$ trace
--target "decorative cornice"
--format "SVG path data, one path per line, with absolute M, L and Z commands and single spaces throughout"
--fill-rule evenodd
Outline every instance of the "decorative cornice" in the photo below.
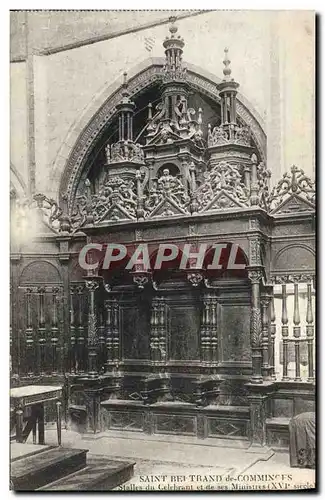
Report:
M 271 282 L 275 284 L 282 284 L 301 283 L 309 283 L 314 281 L 315 275 L 314 273 L 299 273 L 295 274 L 271 275 Z

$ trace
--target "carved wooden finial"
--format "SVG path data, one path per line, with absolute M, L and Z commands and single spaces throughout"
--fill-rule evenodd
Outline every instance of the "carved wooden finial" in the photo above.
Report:
M 224 66 L 223 72 L 226 81 L 229 81 L 230 79 L 231 71 L 230 64 L 231 62 L 228 57 L 228 49 L 227 46 L 224 50 L 224 58 L 223 63 L 225 67 Z

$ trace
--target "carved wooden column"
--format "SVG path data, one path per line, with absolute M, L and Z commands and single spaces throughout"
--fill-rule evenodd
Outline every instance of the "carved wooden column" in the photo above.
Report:
M 166 362 L 167 358 L 167 354 L 166 331 L 166 306 L 164 297 L 160 297 L 158 300 L 159 305 L 158 310 L 158 328 L 159 344 L 160 360 Z
M 60 350 L 60 363 L 63 373 L 71 370 L 71 351 L 75 351 L 75 329 L 72 336 L 70 329 L 71 325 L 70 298 L 70 272 L 69 268 L 70 260 L 70 243 L 72 239 L 70 232 L 71 228 L 69 218 L 63 214 L 60 221 L 60 235 L 56 238 L 59 245 L 59 254 L 58 258 L 60 263 L 63 289 L 63 294 L 61 304 L 62 331 L 60 331 L 58 346 Z
M 283 346 L 283 375 L 282 380 L 289 380 L 288 373 L 288 338 L 289 334 L 288 327 L 287 301 L 286 284 L 282 284 L 282 314 L 281 319 L 282 327 L 281 327 Z
M 217 300 L 216 296 L 212 295 L 210 295 L 210 302 L 211 316 L 210 314 L 211 319 L 210 323 L 211 333 L 211 361 L 216 363 L 217 361 L 218 363 L 218 347 L 217 324 Z
M 79 285 L 76 289 L 77 293 L 78 311 L 78 327 L 77 350 L 77 372 L 85 372 L 85 338 L 83 317 L 84 307 L 84 285 Z
M 312 297 L 312 286 L 309 282 L 307 285 L 307 300 L 306 323 L 306 329 L 308 352 L 308 382 L 314 382 L 314 329 L 313 320 Z
M 300 370 L 300 341 L 301 331 L 300 324 L 299 301 L 299 295 L 298 282 L 294 282 L 294 302 L 293 325 L 294 323 L 293 332 L 293 336 L 295 340 L 295 381 L 301 381 Z
M 210 335 L 209 328 L 209 300 L 206 294 L 203 299 L 203 306 L 201 324 L 200 338 L 201 342 L 201 360 L 205 362 L 210 359 L 210 340 L 209 333 Z
M 270 379 L 270 375 L 271 367 L 270 369 L 269 348 L 269 306 L 271 299 L 271 295 L 265 291 L 261 297 L 262 315 L 262 339 L 261 343 L 262 353 L 262 374 L 264 379 Z
M 151 324 L 150 341 L 151 360 L 155 362 L 165 362 L 167 358 L 166 328 L 167 310 L 166 302 L 164 297 L 156 297 L 152 299 L 150 326 Z
M 45 326 L 45 317 L 44 304 L 45 296 L 44 298 L 45 292 L 45 287 L 38 287 L 37 291 L 38 297 L 38 327 L 37 331 L 38 337 L 38 349 L 37 364 L 39 371 L 40 375 L 44 375 L 46 370 L 46 340 L 45 335 L 46 331 Z
M 101 307 L 99 313 L 98 339 L 99 353 L 99 367 L 101 372 L 104 371 L 104 367 L 106 362 L 106 349 L 105 328 L 105 316 L 104 312 L 103 307 Z
M 276 378 L 275 371 L 275 349 L 276 327 L 276 319 L 275 312 L 274 299 L 274 295 L 272 292 L 272 296 L 270 304 L 270 322 L 271 320 L 270 329 L 270 342 L 269 346 L 270 352 L 270 360 L 271 374 L 271 378 L 274 379 Z
M 201 360 L 207 362 L 216 362 L 218 359 L 218 348 L 216 311 L 217 303 L 216 297 L 210 293 L 206 293 L 203 297 L 203 304 L 201 324 L 201 332 L 200 336 L 201 342 Z
M 158 298 L 154 298 L 152 301 L 151 312 L 151 318 L 150 323 L 151 327 L 150 340 L 150 344 L 151 360 L 155 362 L 160 361 L 159 340 L 159 309 L 160 303 Z
M 118 303 L 116 299 L 114 299 L 112 306 L 112 345 L 113 361 L 118 362 L 120 359 L 120 342 L 119 321 L 119 307 Z
M 253 383 L 263 383 L 262 372 L 262 360 L 261 347 L 262 331 L 261 314 L 260 291 L 260 284 L 262 276 L 262 271 L 258 268 L 249 267 L 251 268 L 247 268 L 248 272 L 248 276 L 251 282 L 251 312 L 250 331 L 252 354 L 252 367 L 253 371 L 251 379 Z
M 85 283 L 86 287 L 89 292 L 88 324 L 88 340 L 87 344 L 88 350 L 88 376 L 93 377 L 97 377 L 98 373 L 97 364 L 97 349 L 98 345 L 97 328 L 97 309 L 95 303 L 95 292 L 99 287 L 98 279 L 93 278 L 86 278 Z
M 112 364 L 113 358 L 113 347 L 112 326 L 112 301 L 110 300 L 106 300 L 104 304 L 105 305 L 106 313 L 106 357 L 107 355 L 106 362 L 106 371 L 109 371 L 109 366 L 111 362 Z

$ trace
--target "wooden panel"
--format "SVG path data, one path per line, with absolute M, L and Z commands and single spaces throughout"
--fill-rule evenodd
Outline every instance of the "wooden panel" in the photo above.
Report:
M 179 415 L 165 414 L 158 414 L 154 416 L 154 432 L 162 434 L 192 435 L 196 435 L 196 417 L 194 416 Z
M 128 359 L 149 359 L 149 346 L 150 324 L 150 308 L 147 302 L 138 300 L 138 301 L 128 304 L 121 305 L 121 333 L 123 358 Z
M 234 362 L 251 361 L 250 334 L 250 308 L 249 304 L 241 303 L 243 304 L 233 303 L 229 302 L 229 303 L 218 304 L 218 324 L 219 346 L 219 355 L 220 361 L 229 362 L 229 361 Z
M 19 345 L 15 346 L 12 352 L 17 354 L 18 358 L 17 363 L 19 374 L 22 375 L 28 374 L 33 375 L 46 375 L 61 373 L 65 370 L 65 359 L 64 342 L 62 286 L 48 286 L 40 287 L 36 286 L 24 287 L 19 287 L 17 301 L 19 307 L 12 312 L 17 316 L 19 337 L 14 341 Z M 28 326 L 27 313 L 27 298 L 29 290 L 30 318 L 30 323 Z M 42 291 L 43 297 L 43 316 L 41 319 L 40 308 L 40 291 Z
M 128 411 L 110 411 L 110 429 L 122 430 L 122 429 L 130 431 L 139 431 L 143 430 L 144 414 L 136 412 Z
M 208 427 L 208 437 L 219 437 L 236 438 L 240 437 L 247 436 L 247 421 L 243 420 L 233 420 L 226 419 L 207 417 Z
M 197 305 L 182 305 L 170 305 L 170 360 L 190 360 L 199 359 L 199 340 L 200 318 L 200 312 Z

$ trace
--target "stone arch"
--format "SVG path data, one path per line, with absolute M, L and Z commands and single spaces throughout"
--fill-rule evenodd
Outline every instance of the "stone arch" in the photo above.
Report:
M 59 190 L 59 201 L 69 212 L 71 211 L 78 183 L 88 157 L 96 140 L 114 117 L 116 108 L 122 97 L 122 79 L 120 78 L 97 94 L 83 113 L 78 123 L 74 123 L 58 154 L 51 170 L 53 178 L 57 178 L 58 173 L 62 172 Z M 164 64 L 164 58 L 149 58 L 128 73 L 130 95 L 135 96 L 160 79 L 162 68 Z M 263 121 L 254 108 L 242 94 L 238 93 L 238 102 L 237 109 L 239 119 L 251 128 L 254 141 L 257 146 L 261 160 L 266 161 L 266 138 Z M 219 102 L 217 86 L 221 79 L 190 63 L 186 63 L 187 69 L 187 78 L 191 87 L 214 101 Z
M 273 271 L 312 270 L 315 266 L 315 251 L 308 245 L 292 243 L 280 249 L 276 254 L 273 260 Z M 293 248 L 297 251 L 292 252 Z

